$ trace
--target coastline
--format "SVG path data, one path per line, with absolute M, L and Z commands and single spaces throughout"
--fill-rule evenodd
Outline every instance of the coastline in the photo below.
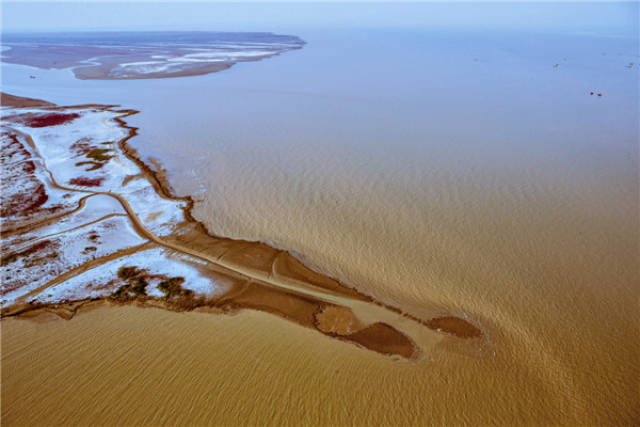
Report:
M 640 419 L 640 350 L 638 314 L 638 196 L 637 37 L 621 6 L 590 8 L 590 17 L 565 8 L 567 19 L 543 35 L 539 25 L 446 28 L 461 15 L 449 7 L 437 26 L 383 28 L 365 15 L 339 29 L 328 15 L 313 28 L 298 23 L 278 29 L 305 38 L 305 48 L 270 60 L 241 64 L 228 71 L 191 78 L 81 80 L 68 68 L 39 68 L 2 62 L 4 90 L 66 106 L 94 103 L 140 111 L 120 119 L 139 130 L 122 148 L 110 143 L 126 136 L 112 113 L 96 111 L 65 124 L 33 129 L 21 122 L 17 144 L 44 146 L 43 154 L 8 161 L 3 147 L 2 169 L 34 177 L 24 181 L 2 173 L 3 193 L 14 184 L 33 213 L 15 218 L 12 230 L 2 224 L 2 292 L 26 290 L 24 301 L 44 306 L 0 319 L 2 425 L 203 425 L 635 425 Z M 143 74 L 173 59 L 134 57 L 117 68 Z M 459 318 L 471 323 L 483 336 L 464 338 L 443 331 Z M 378 341 L 359 335 L 342 338 L 375 323 L 390 325 L 396 344 L 377 329 Z M 41 125 L 44 102 L 32 99 L 23 105 Z M 63 56 L 42 47 L 25 61 L 48 57 L 62 66 Z M 270 29 L 276 14 L 267 14 L 245 29 Z M 114 34 L 124 45 L 136 44 L 137 34 Z M 162 47 L 179 39 L 162 31 Z M 56 182 L 75 191 L 53 188 L 49 170 Z M 550 8 L 539 16 L 557 19 Z M 129 156 L 139 157 L 148 173 Z M 355 287 L 363 299 L 348 294 Z
M 227 291 L 212 298 L 177 289 L 180 299 L 170 293 L 161 298 L 151 297 L 145 293 L 108 296 L 49 301 L 26 301 L 24 296 L 19 299 L 20 303 L 3 306 L 2 316 L 32 316 L 42 311 L 53 312 L 69 320 L 81 307 L 93 305 L 98 301 L 107 301 L 112 304 L 130 304 L 160 307 L 176 311 L 193 310 L 223 312 L 251 309 L 268 312 L 337 339 L 354 343 L 365 348 L 385 354 L 398 355 L 410 360 L 420 357 L 420 346 L 411 337 L 420 328 L 426 327 L 438 334 L 445 333 L 457 339 L 481 338 L 483 334 L 477 327 L 465 320 L 454 316 L 440 316 L 425 320 L 404 313 L 399 309 L 375 300 L 334 280 L 309 270 L 287 252 L 274 249 L 262 243 L 238 241 L 211 236 L 202 225 L 191 216 L 193 202 L 190 197 L 178 197 L 173 194 L 162 169 L 154 170 L 139 157 L 138 153 L 127 144 L 128 140 L 137 134 L 137 128 L 127 125 L 125 118 L 136 113 L 136 110 L 116 110 L 114 106 L 89 106 L 55 107 L 47 105 L 44 110 L 65 113 L 89 107 L 96 111 L 114 113 L 112 120 L 127 134 L 114 144 L 130 160 L 135 163 L 146 180 L 153 186 L 154 192 L 164 199 L 183 203 L 181 209 L 184 219 L 173 232 L 160 238 L 147 229 L 125 198 L 111 192 L 95 192 L 88 187 L 72 188 L 58 184 L 51 174 L 54 186 L 66 191 L 79 191 L 85 194 L 109 194 L 121 203 L 138 234 L 150 242 L 211 264 L 233 284 Z M 50 282 L 27 293 L 25 297 L 34 297 L 52 286 L 60 285 L 64 280 Z M 142 265 L 134 276 L 134 280 L 146 280 Z M 407 319 L 416 324 L 399 326 L 399 319 Z M 117 289 L 129 289 L 126 284 Z
M 253 62 L 270 58 L 291 50 L 301 49 L 306 42 L 295 36 L 265 33 L 186 32 L 176 35 L 168 40 L 162 40 L 162 45 L 158 46 L 158 34 L 129 32 L 120 33 L 102 32 L 96 40 L 85 40 L 86 45 L 78 46 L 72 43 L 63 35 L 47 34 L 44 38 L 31 35 L 9 34 L 4 41 L 3 62 L 26 65 L 44 69 L 70 69 L 78 80 L 132 80 L 197 76 L 223 71 L 241 62 Z M 122 35 L 127 36 L 128 48 L 122 48 Z
M 112 106 L 86 105 L 74 107 L 112 114 L 117 129 L 126 130 L 115 145 L 127 160 L 137 164 L 131 175 L 117 175 L 124 188 L 144 181 L 154 191 L 145 193 L 146 206 L 153 196 L 181 204 L 180 215 L 181 233 L 164 230 L 153 215 L 143 218 L 144 204 L 139 203 L 108 215 L 136 215 L 145 226 L 163 231 L 158 241 L 139 241 L 116 256 L 126 262 L 101 276 L 110 287 L 103 296 L 54 301 L 3 308 L 3 396 L 12 396 L 3 406 L 3 419 L 12 425 L 46 420 L 60 425 L 71 420 L 87 422 L 114 422 L 113 413 L 100 409 L 125 406 L 127 414 L 138 423 L 154 424 L 161 419 L 171 420 L 190 399 L 200 399 L 188 390 L 195 383 L 206 396 L 191 417 L 234 423 L 247 422 L 233 405 L 248 404 L 256 383 L 267 395 L 278 396 L 298 390 L 302 407 L 311 401 L 315 424 L 346 421 L 353 415 L 338 412 L 347 395 L 354 403 L 354 412 L 367 424 L 376 424 L 393 412 L 393 422 L 417 424 L 426 419 L 446 419 L 452 423 L 500 421 L 512 424 L 544 420 L 550 423 L 583 423 L 613 418 L 612 408 L 591 405 L 590 396 L 598 396 L 597 383 L 571 381 L 565 359 L 536 347 L 536 340 L 513 340 L 510 323 L 489 328 L 476 320 L 442 314 L 421 320 L 308 269 L 289 254 L 260 243 L 211 237 L 202 224 L 189 216 L 190 199 L 175 197 L 159 163 L 147 164 L 125 142 L 135 134 L 136 128 L 129 129 L 125 118 L 136 112 Z M 168 264 L 196 267 L 197 273 L 179 282 L 178 294 L 135 294 L 136 281 L 142 279 L 157 287 L 161 281 L 181 278 L 145 263 L 155 257 Z M 45 218 L 49 228 L 62 217 L 80 214 L 99 198 L 113 199 L 106 190 L 95 196 L 92 189 L 61 186 L 85 194 L 70 211 Z M 224 291 L 203 298 L 188 286 L 190 280 L 205 277 L 228 280 Z M 335 363 L 340 371 L 350 373 L 331 386 L 307 385 L 305 377 L 329 379 L 308 366 L 322 366 Z M 180 389 L 186 400 L 164 405 L 147 401 L 145 408 L 131 403 L 133 396 L 147 393 L 150 384 L 163 384 L 155 389 L 166 402 Z M 101 383 L 100 389 L 72 399 L 80 410 L 60 400 L 53 389 L 86 390 L 86 375 Z M 286 380 L 272 383 L 254 378 L 247 382 L 245 368 L 256 361 Z M 292 414 L 282 403 L 264 399 L 249 420 L 265 419 L 272 410 Z M 46 111 L 74 114 L 67 106 L 22 109 L 40 124 L 56 119 L 39 116 Z M 458 399 L 461 390 L 469 390 L 473 398 L 465 398 L 466 411 L 453 413 L 446 400 Z M 86 276 L 79 275 L 48 283 L 44 289 L 54 290 L 68 282 L 81 289 Z M 228 408 L 223 397 L 210 395 L 212 389 L 241 390 Z M 190 247 L 192 260 L 167 255 L 171 248 Z M 619 405 L 625 412 L 618 419 L 633 419 L 636 415 L 629 399 Z M 125 366 L 117 362 L 130 357 L 147 361 L 149 367 Z M 125 384 L 132 387 L 126 402 L 111 392 Z M 213 260 L 214 269 L 206 269 L 193 255 Z M 147 347 L 162 355 L 155 362 L 143 353 Z M 104 399 L 96 409 L 87 399 L 93 398 Z M 305 420 L 306 413 L 295 411 L 292 419 Z M 186 360 L 176 373 L 166 377 L 182 359 Z M 523 398 L 513 399 L 513 390 L 524 391 Z M 404 414 L 396 410 L 405 404 L 412 409 Z M 514 364 L 521 363 L 517 376 L 512 376 Z M 129 378 L 142 375 L 133 387 Z M 96 351 L 105 351 L 103 358 L 96 359 Z M 164 243 L 170 246 L 164 251 L 157 247 Z M 357 395 L 364 389 L 379 391 Z M 138 253 L 152 255 L 136 259 Z M 335 412 L 324 412 L 324 404 Z M 269 374 L 257 368 L 264 378 Z M 38 147 L 38 138 L 30 140 Z

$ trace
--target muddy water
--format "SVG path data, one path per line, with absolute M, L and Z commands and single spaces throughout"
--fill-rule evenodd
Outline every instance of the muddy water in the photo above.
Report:
M 294 33 L 309 43 L 301 50 L 264 62 L 240 65 L 227 72 L 195 78 L 138 82 L 78 82 L 69 73 L 28 70 L 39 78 L 31 82 L 20 67 L 4 67 L 5 90 L 62 103 L 116 102 L 142 111 L 130 121 L 142 129 L 132 144 L 167 167 L 174 190 L 200 200 L 195 213 L 214 234 L 266 242 L 297 252 L 305 262 L 415 316 L 430 318 L 434 313 L 466 315 L 482 326 L 492 345 L 479 347 L 450 340 L 440 344 L 420 363 L 402 364 L 323 337 L 263 314 L 245 312 L 231 318 L 130 309 L 98 310 L 65 322 L 34 323 L 3 320 L 3 394 L 28 397 L 30 404 L 44 409 L 28 416 L 112 418 L 119 409 L 137 421 L 296 421 L 305 416 L 308 423 L 489 423 L 569 423 L 588 424 L 637 422 L 640 352 L 638 306 L 638 52 L 637 27 L 614 24 L 610 32 L 517 30 L 470 33 L 410 29 L 318 32 L 301 30 Z M 54 391 L 61 385 L 79 390 L 75 398 L 61 401 Z M 163 357 L 144 356 L 142 348 L 150 347 Z M 51 355 L 30 358 L 39 347 Z M 55 402 L 65 408 L 55 415 L 50 409 Z M 103 357 L 95 367 L 84 358 Z M 95 330 L 105 337 L 96 348 Z M 126 399 L 116 392 L 130 386 Z M 172 104 L 158 103 L 158 92 Z M 151 398 L 150 384 L 161 400 Z
M 502 353 L 489 358 L 454 347 L 443 347 L 419 364 L 390 361 L 388 357 L 347 345 L 273 316 L 259 312 L 245 311 L 233 316 L 204 313 L 177 313 L 132 307 L 103 307 L 83 313 L 69 320 L 41 317 L 36 320 L 14 319 L 3 320 L 2 357 L 3 424 L 139 424 L 206 424 L 229 425 L 252 423 L 280 425 L 321 424 L 379 424 L 382 419 L 394 424 L 413 425 L 435 422 L 450 424 L 466 421 L 485 424 L 491 421 L 514 424 L 533 419 L 539 422 L 582 419 L 588 415 L 587 410 L 557 388 L 548 389 L 535 366 L 524 366 L 506 380 L 495 377 L 495 373 L 510 370 L 511 356 Z M 481 385 L 485 394 L 469 399 L 466 395 Z

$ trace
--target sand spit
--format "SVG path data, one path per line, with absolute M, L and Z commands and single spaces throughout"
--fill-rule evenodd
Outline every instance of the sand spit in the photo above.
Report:
M 270 33 L 160 32 L 123 33 L 68 34 L 24 35 L 8 35 L 3 43 L 11 48 L 3 52 L 3 61 L 48 69 L 71 68 L 78 79 L 122 80 L 192 76 L 213 73 L 227 69 L 239 62 L 259 61 L 295 49 L 300 49 L 305 43 L 297 37 Z
M 68 320 L 82 307 L 104 302 L 114 305 L 132 304 L 178 311 L 198 311 L 230 313 L 248 309 L 270 313 L 333 338 L 383 354 L 413 360 L 446 335 L 454 339 L 483 339 L 482 331 L 467 320 L 452 316 L 418 319 L 377 301 L 332 279 L 309 270 L 286 251 L 278 250 L 262 243 L 239 241 L 212 236 L 190 216 L 192 200 L 172 195 L 163 172 L 157 164 L 152 167 L 144 163 L 126 141 L 136 134 L 136 129 L 127 125 L 124 118 L 137 112 L 108 106 L 88 105 L 68 107 L 34 106 L 29 99 L 27 107 L 4 107 L 2 128 L 2 289 L 1 293 L 2 317 L 52 312 Z M 15 105 L 24 105 L 17 97 L 13 97 Z
M 16 96 L 2 92 L 0 92 L 0 104 L 4 107 L 14 107 L 18 108 L 25 107 L 48 106 L 55 106 L 55 104 L 45 101 L 37 99 Z

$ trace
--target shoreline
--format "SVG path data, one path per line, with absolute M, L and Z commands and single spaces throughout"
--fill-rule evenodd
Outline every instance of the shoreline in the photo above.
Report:
M 254 62 L 273 57 L 292 50 L 301 49 L 306 43 L 296 36 L 270 33 L 200 32 L 123 33 L 129 36 L 127 48 L 122 48 L 121 33 L 102 32 L 98 40 L 85 40 L 85 44 L 78 45 L 71 43 L 65 34 L 48 34 L 46 38 L 30 35 L 9 35 L 5 41 L 3 62 L 31 66 L 43 69 L 70 69 L 79 80 L 132 80 L 181 77 L 204 75 L 226 70 L 241 62 Z M 162 40 L 162 46 L 158 46 L 158 40 Z
M 231 289 L 213 298 L 205 297 L 183 289 L 176 290 L 183 297 L 177 298 L 169 292 L 162 298 L 150 297 L 144 292 L 120 298 L 112 294 L 101 298 L 83 298 L 67 301 L 40 302 L 24 301 L 26 297 L 37 296 L 48 289 L 66 282 L 50 282 L 31 291 L 21 298 L 22 303 L 2 307 L 2 317 L 32 315 L 44 311 L 53 312 L 67 319 L 73 317 L 80 307 L 102 300 L 111 303 L 161 307 L 174 311 L 209 310 L 224 312 L 251 309 L 268 312 L 337 339 L 354 343 L 371 350 L 386 354 L 397 354 L 409 360 L 419 357 L 421 345 L 411 340 L 416 328 L 426 327 L 438 335 L 445 333 L 453 339 L 481 338 L 483 334 L 477 327 L 463 319 L 453 316 L 439 316 L 425 321 L 363 294 L 335 280 L 311 271 L 286 251 L 277 250 L 263 243 L 233 240 L 210 235 L 204 226 L 191 215 L 193 201 L 189 196 L 181 197 L 175 196 L 161 166 L 157 163 L 158 172 L 152 169 L 126 141 L 137 134 L 137 128 L 126 124 L 126 117 L 136 114 L 135 110 L 119 109 L 115 106 L 86 105 L 65 107 L 47 106 L 42 110 L 63 113 L 90 108 L 96 111 L 113 113 L 112 121 L 127 133 L 114 144 L 126 158 L 133 162 L 158 196 L 166 200 L 182 202 L 180 209 L 184 218 L 178 229 L 164 237 L 159 237 L 147 229 L 125 198 L 112 192 L 97 192 L 84 187 L 80 189 L 59 185 L 49 170 L 54 186 L 65 191 L 79 191 L 85 194 L 106 194 L 119 200 L 139 235 L 150 242 L 214 265 L 218 272 L 234 278 Z M 401 317 L 417 323 L 408 328 L 397 326 Z M 136 273 L 134 280 L 146 280 L 143 266 Z

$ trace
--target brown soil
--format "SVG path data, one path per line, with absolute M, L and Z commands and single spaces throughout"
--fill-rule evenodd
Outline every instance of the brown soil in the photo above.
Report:
M 0 105 L 5 106 L 16 108 L 35 107 L 48 107 L 55 106 L 55 104 L 45 101 L 37 99 L 16 96 L 2 92 L 0 92 Z
M 410 339 L 389 325 L 384 323 L 376 323 L 372 325 L 354 333 L 346 336 L 341 336 L 339 338 L 357 343 L 369 349 L 383 354 L 398 355 L 408 359 L 412 359 L 416 357 L 417 350 Z
M 424 323 L 429 327 L 429 328 L 442 331 L 456 336 L 462 338 L 472 338 L 482 336 L 482 331 L 467 321 L 457 317 L 449 316 L 445 316 L 432 319 Z
M 105 178 L 103 177 L 98 178 L 76 177 L 77 178 L 72 178 L 68 183 L 72 185 L 93 187 L 101 185 Z

